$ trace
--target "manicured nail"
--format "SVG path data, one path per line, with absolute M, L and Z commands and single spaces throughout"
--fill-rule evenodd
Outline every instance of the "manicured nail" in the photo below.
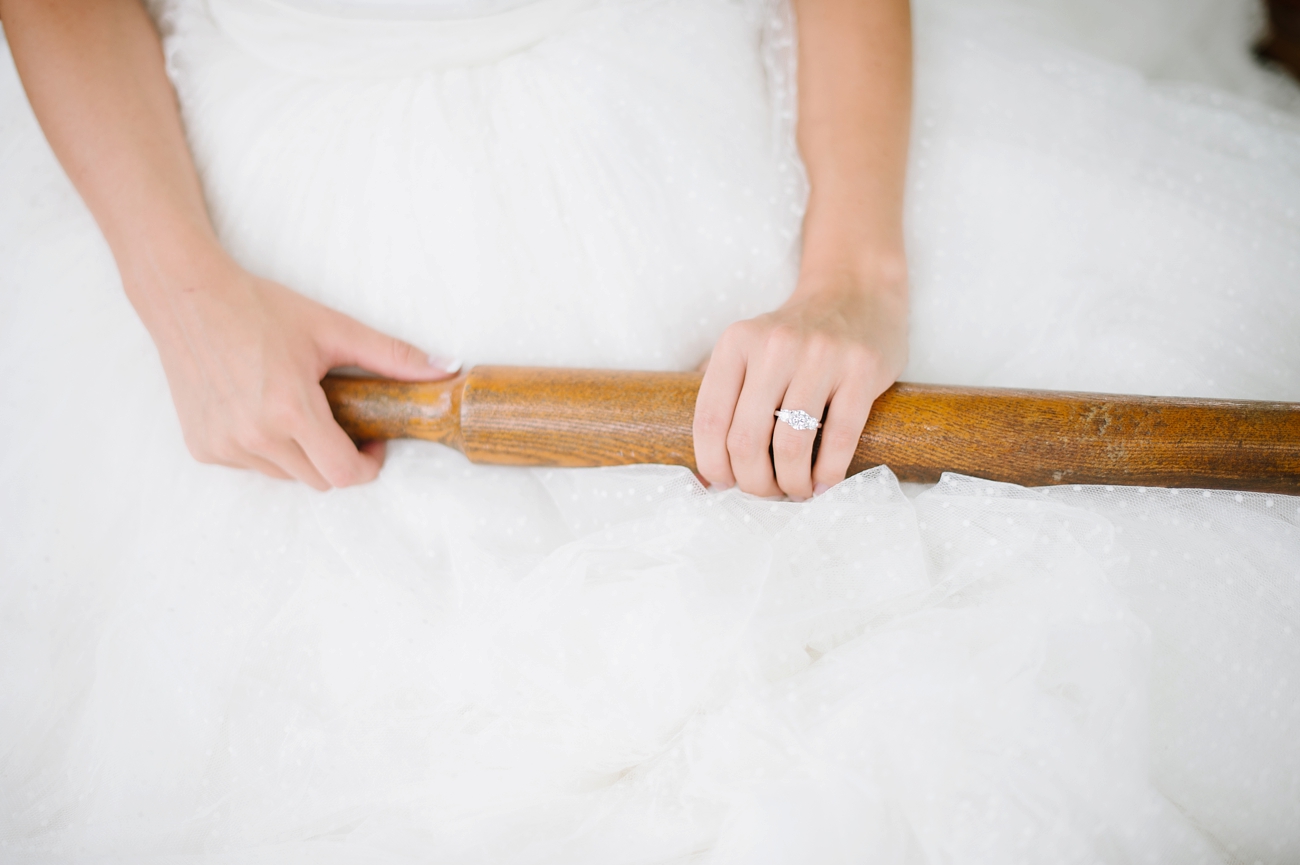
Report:
M 820 496 L 831 488 L 829 485 L 822 483 L 817 483 L 814 487 L 813 492 L 814 496 Z
M 459 371 L 462 366 L 462 361 L 456 358 L 452 358 L 440 356 L 427 356 L 427 362 L 430 367 L 449 373 L 454 373 Z

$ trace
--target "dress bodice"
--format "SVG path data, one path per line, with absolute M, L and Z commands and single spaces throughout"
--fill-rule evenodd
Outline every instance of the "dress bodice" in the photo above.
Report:
M 287 0 L 290 5 L 307 12 L 348 17 L 414 18 L 428 20 L 448 20 L 490 17 L 510 12 L 538 1 L 536 0 Z
M 595 4 L 595 0 L 206 0 L 206 6 L 219 28 L 250 52 L 270 65 L 313 78 L 352 76 L 375 78 L 402 77 L 439 69 L 473 66 L 494 61 L 534 45 L 566 26 L 575 14 Z M 174 0 L 183 5 L 192 0 Z

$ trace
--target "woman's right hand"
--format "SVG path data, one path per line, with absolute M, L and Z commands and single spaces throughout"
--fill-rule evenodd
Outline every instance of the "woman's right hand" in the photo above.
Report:
M 201 462 L 253 469 L 276 478 L 295 478 L 319 490 L 364 483 L 376 477 L 384 457 L 382 442 L 357 447 L 335 421 L 319 381 L 333 368 L 352 365 L 391 378 L 411 381 L 444 379 L 454 374 L 459 364 L 427 356 L 422 350 L 379 332 L 276 283 L 249 274 L 222 254 L 209 266 L 192 266 L 164 292 L 143 292 L 167 302 L 136 304 L 158 347 L 188 449 Z M 127 287 L 134 300 L 142 294 Z
M 157 344 L 188 448 L 201 461 L 257 470 L 274 477 L 294 477 L 320 490 L 374 479 L 383 458 L 382 446 L 356 447 L 333 419 L 319 380 L 333 367 L 356 366 L 405 381 L 447 378 L 455 364 L 428 360 L 424 353 L 278 285 L 246 273 L 221 250 L 207 212 L 201 184 L 187 145 L 158 32 L 139 0 L 0 0 L 6 37 L 29 98 L 49 142 L 99 224 L 117 260 L 127 294 Z

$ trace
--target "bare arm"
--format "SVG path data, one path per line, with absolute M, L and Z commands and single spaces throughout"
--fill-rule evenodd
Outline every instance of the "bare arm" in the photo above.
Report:
M 49 143 L 100 226 L 113 251 L 133 301 L 142 312 L 152 312 L 147 295 L 160 287 L 145 276 L 177 255 L 203 259 L 222 257 L 207 216 L 198 177 L 187 149 L 174 94 L 164 71 L 160 39 L 139 0 L 2 0 L 0 13 L 23 84 Z
M 907 272 L 902 223 L 911 102 L 911 34 L 909 0 L 795 0 L 798 30 L 799 96 L 797 136 L 812 188 L 804 223 L 802 265 L 797 289 L 779 310 L 731 326 L 716 345 L 696 404 L 695 441 L 700 474 L 719 487 L 737 484 L 749 493 L 807 498 L 843 479 L 874 400 L 900 375 L 907 358 Z M 803 410 L 817 417 L 826 411 L 822 443 L 815 466 L 810 461 L 815 433 L 774 422 L 773 411 L 779 408 Z
M 908 0 L 798 0 L 799 71 L 798 142 L 810 179 L 811 194 L 804 226 L 803 272 L 835 270 L 847 267 L 877 274 L 899 289 L 905 285 L 902 215 L 912 102 L 912 41 Z
M 293 476 L 320 489 L 370 480 L 378 470 L 383 453 L 357 450 L 333 420 L 318 382 L 330 367 L 354 364 L 400 379 L 438 378 L 447 375 L 421 352 L 280 286 L 246 273 L 222 250 L 209 220 L 199 179 L 185 140 L 174 92 L 166 75 L 160 39 L 139 0 L 0 0 L 0 14 L 22 81 L 47 139 L 98 223 L 113 252 L 128 296 L 157 345 L 189 449 L 200 460 L 257 469 L 276 477 Z

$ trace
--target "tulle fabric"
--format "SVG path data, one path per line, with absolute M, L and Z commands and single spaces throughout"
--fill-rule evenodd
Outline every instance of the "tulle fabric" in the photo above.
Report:
M 250 47 L 215 24 L 232 7 L 262 0 L 216 0 L 211 4 L 181 4 L 165 15 L 169 51 L 191 141 L 220 233 L 233 252 L 263 274 L 294 286 L 386 330 L 466 361 L 673 369 L 698 364 L 730 321 L 775 307 L 791 290 L 805 185 L 790 133 L 788 78 L 780 68 L 782 33 L 747 6 L 725 2 L 607 2 L 580 13 L 555 12 L 546 23 L 558 31 L 533 48 L 492 63 L 445 69 L 439 43 L 431 44 L 418 69 L 385 53 L 389 40 L 408 33 L 408 22 L 380 21 L 353 41 L 381 67 L 372 75 L 317 77 L 261 61 L 267 40 Z M 282 47 L 287 68 L 316 62 L 314 29 L 296 23 Z M 425 22 L 482 27 L 486 21 L 457 20 Z M 770 52 L 758 50 L 766 28 L 772 30 Z
M 804 505 L 705 491 L 684 469 L 536 470 L 476 467 L 439 446 L 397 442 L 376 484 L 327 494 L 195 463 L 186 456 L 152 346 L 126 303 L 101 238 L 47 151 L 8 65 L 0 89 L 0 300 L 0 569 L 0 860 L 19 862 L 1290 862 L 1300 856 L 1300 643 L 1300 499 L 1259 494 L 1096 487 L 1033 490 L 950 475 L 933 488 L 903 487 L 877 468 Z M 729 321 L 777 304 L 792 285 L 804 183 L 792 149 L 788 19 L 779 9 L 685 1 L 599 4 L 567 15 L 531 46 L 470 67 L 318 75 L 260 56 L 199 3 L 166 10 L 168 57 L 213 212 L 225 242 L 248 266 L 421 345 L 476 361 L 677 368 L 695 363 Z M 1153 3 L 1083 25 L 1048 5 L 918 5 L 918 104 L 908 218 L 915 296 L 911 379 L 1300 399 L 1297 121 L 1254 100 L 1290 91 L 1260 70 L 1221 75 L 1209 90 L 1175 61 L 1158 68 L 1105 34 L 1174 8 Z M 1207 56 L 1244 51 L 1225 26 Z

